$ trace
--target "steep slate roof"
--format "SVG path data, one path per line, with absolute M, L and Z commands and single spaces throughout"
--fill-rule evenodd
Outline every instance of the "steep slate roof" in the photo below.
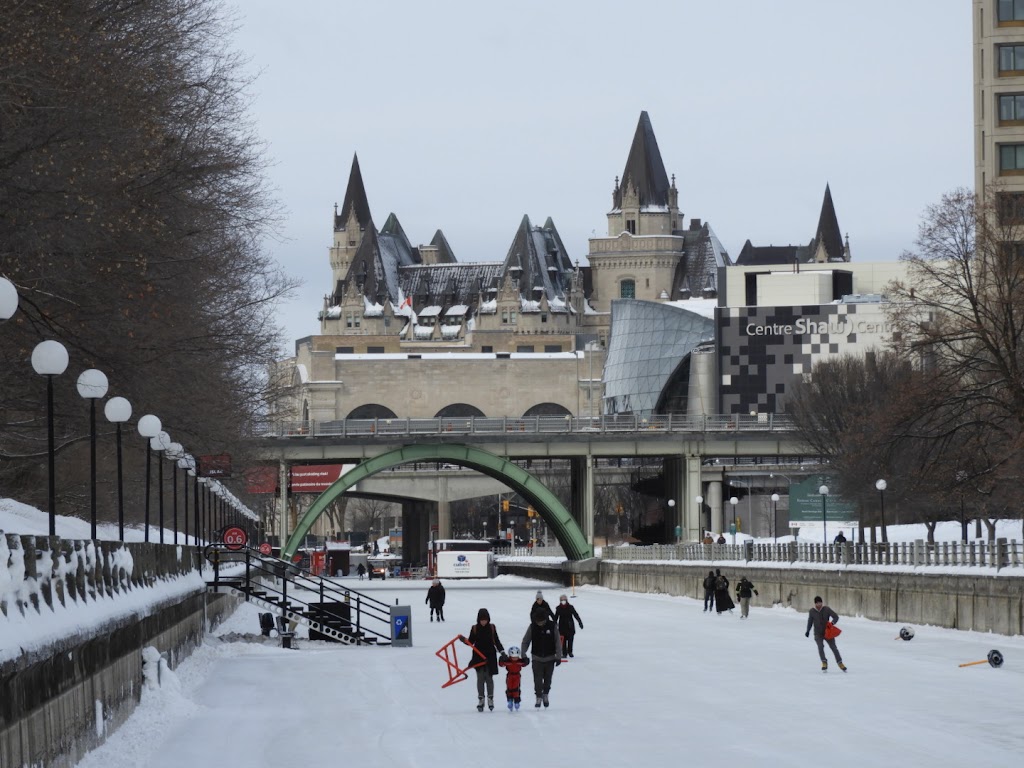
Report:
M 819 244 L 823 244 L 828 261 L 844 261 L 844 247 L 830 191 L 829 185 L 827 183 L 816 233 L 811 245 L 812 257 Z
M 683 252 L 674 272 L 671 300 L 680 300 L 688 290 L 692 297 L 701 297 L 706 291 L 717 293 L 718 289 L 717 282 L 718 268 L 729 264 L 729 258 L 722 245 L 708 224 L 704 223 L 699 229 L 675 232 L 684 238 Z
M 354 154 L 344 201 L 340 213 L 336 213 L 334 226 L 335 230 L 344 229 L 345 224 L 348 220 L 350 212 L 354 210 L 358 222 L 361 228 L 366 230 L 371 221 L 371 214 L 360 171 L 357 154 Z
M 413 300 L 414 309 L 435 305 L 446 308 L 455 305 L 463 304 L 472 307 L 477 305 L 481 291 L 497 285 L 502 273 L 502 264 L 497 262 L 469 264 L 448 263 L 407 267 L 400 270 L 399 279 L 403 294 Z
M 429 244 L 438 248 L 438 263 L 455 263 L 456 261 L 454 254 L 442 231 L 439 228 Z
M 648 113 L 642 111 L 620 184 L 614 192 L 613 199 L 615 208 L 622 208 L 622 193 L 630 183 L 638 190 L 641 207 L 652 205 L 668 206 L 669 182 Z
M 814 260 L 819 243 L 823 244 L 828 261 L 846 261 L 845 250 L 830 191 L 827 184 L 815 236 L 808 245 L 764 246 L 754 246 L 748 238 L 736 259 L 735 266 L 757 266 L 790 265 L 795 262 L 806 263 Z
M 526 300 L 540 300 L 540 288 L 549 300 L 565 297 L 565 287 L 561 279 L 563 273 L 572 271 L 573 267 L 550 218 L 546 222 L 544 227 L 531 226 L 528 216 L 524 216 L 504 262 L 504 271 L 518 270 L 519 292 Z

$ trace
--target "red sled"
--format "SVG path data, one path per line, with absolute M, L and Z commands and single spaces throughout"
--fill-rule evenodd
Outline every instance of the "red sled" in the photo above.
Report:
M 468 670 L 481 666 L 487 662 L 486 656 L 473 645 L 462 635 L 458 635 L 439 649 L 435 654 L 439 658 L 445 662 L 449 675 L 448 681 L 442 685 L 442 689 L 468 679 Z M 459 666 L 456 652 L 454 647 L 456 642 L 461 642 L 470 646 L 476 656 L 479 656 L 480 660 L 469 664 L 463 668 Z

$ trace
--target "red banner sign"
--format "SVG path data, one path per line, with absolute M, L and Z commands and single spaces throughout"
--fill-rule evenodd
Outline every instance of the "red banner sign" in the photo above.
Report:
M 322 493 L 346 471 L 350 469 L 355 465 L 329 464 L 321 465 L 298 465 L 291 468 L 290 485 L 292 493 Z
M 209 455 L 197 457 L 197 463 L 196 472 L 198 476 L 214 478 L 231 478 L 231 458 L 230 454 L 220 454 L 218 455 Z

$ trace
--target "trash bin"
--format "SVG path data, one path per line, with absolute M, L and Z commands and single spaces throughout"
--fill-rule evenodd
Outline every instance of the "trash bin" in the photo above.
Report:
M 394 605 L 390 607 L 391 635 L 392 645 L 396 647 L 412 647 L 411 622 L 411 610 L 409 606 Z

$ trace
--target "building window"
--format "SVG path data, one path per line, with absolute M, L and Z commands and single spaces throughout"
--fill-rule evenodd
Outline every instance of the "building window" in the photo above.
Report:
M 627 299 L 633 299 L 636 297 L 635 290 L 635 281 L 627 279 L 620 282 L 620 298 Z
M 509 322 L 514 325 L 517 324 L 517 314 L 515 310 L 510 310 L 509 315 Z
M 562 352 L 562 345 L 556 344 L 554 345 L 544 345 L 544 353 L 558 353 Z
M 1024 173 L 1024 144 L 1003 144 L 999 146 L 999 165 L 1001 174 L 1006 174 L 1011 175 Z
M 1024 0 L 999 0 L 997 7 L 997 18 L 999 22 L 1024 22 Z
M 1024 74 L 1024 45 L 1011 45 L 997 45 L 998 53 L 998 69 L 1000 74 Z
M 548 317 L 546 313 L 541 313 L 541 322 L 543 323 L 547 323 L 548 321 Z
M 493 346 L 487 345 L 485 345 L 481 347 L 481 352 L 484 353 L 493 353 Z
M 367 346 L 367 354 L 382 354 L 385 352 L 385 348 L 382 346 Z
M 1024 94 L 1000 94 L 998 97 L 998 114 L 1000 123 L 1004 124 L 1024 122 Z
M 1016 225 L 1024 223 L 1024 193 L 1000 193 L 998 197 L 998 203 L 997 207 L 999 223 L 1001 225 Z
M 630 234 L 635 235 L 636 233 L 636 221 L 632 219 L 626 219 L 626 229 Z
M 534 345 L 517 345 L 517 353 L 534 353 Z
M 508 324 L 509 321 L 508 316 L 508 311 L 503 309 L 502 314 L 502 321 L 501 319 L 502 324 Z
M 336 347 L 336 354 L 354 354 L 354 347 L 350 346 L 340 346 Z

